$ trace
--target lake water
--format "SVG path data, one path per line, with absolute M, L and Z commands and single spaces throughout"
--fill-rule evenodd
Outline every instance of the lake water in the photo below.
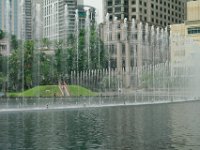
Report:
M 49 110 L 18 112 L 0 112 L 0 149 L 3 150 L 11 149 L 16 150 L 16 149 L 41 150 L 53 149 L 58 150 L 91 150 L 158 150 L 162 149 L 179 150 L 200 150 L 200 102 L 191 102 L 189 103 L 179 103 L 163 104 L 139 106 L 125 106 L 113 107 L 91 108 L 68 109 L 64 110 Z

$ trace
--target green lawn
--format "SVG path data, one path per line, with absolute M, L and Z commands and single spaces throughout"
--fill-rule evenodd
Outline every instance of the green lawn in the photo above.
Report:
M 73 96 L 97 96 L 97 93 L 95 93 L 90 90 L 80 86 L 74 85 L 70 85 L 69 88 L 70 94 Z
M 53 97 L 55 92 L 55 94 L 59 97 L 60 95 L 61 97 L 61 93 L 59 87 L 56 85 L 44 85 L 46 86 L 41 86 L 35 87 L 31 89 L 27 90 L 23 92 L 17 93 L 8 93 L 8 96 L 11 97 L 23 97 L 21 96 L 28 97 L 38 97 L 36 96 L 45 97 Z M 87 89 L 83 87 L 74 85 L 70 85 L 69 88 L 69 89 L 71 96 L 96 96 L 97 94 L 88 89 Z

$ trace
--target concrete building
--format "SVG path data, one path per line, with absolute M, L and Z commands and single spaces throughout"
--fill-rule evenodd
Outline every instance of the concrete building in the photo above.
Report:
M 119 21 L 120 19 L 129 18 L 129 0 L 104 0 L 103 3 L 104 3 L 103 7 L 104 11 L 104 16 L 106 16 L 107 12 L 108 14 L 109 12 L 110 16 L 111 21 L 114 17 L 118 17 Z M 105 21 L 105 17 L 104 18 Z
M 0 39 L 0 54 L 1 54 L 5 56 L 10 55 L 10 40 L 9 42 L 8 38 L 2 38 L 4 39 Z
M 120 23 L 121 22 L 126 18 L 129 25 L 127 30 L 129 34 L 131 29 L 130 30 L 132 19 L 134 18 L 137 25 L 139 22 L 148 23 L 149 25 L 153 25 L 157 27 L 164 28 L 169 25 L 171 24 L 178 23 L 182 23 L 185 21 L 186 15 L 186 0 L 173 0 L 169 1 L 157 0 L 105 0 L 104 3 L 104 17 L 108 12 L 110 16 L 111 25 L 110 26 L 114 26 L 116 25 L 112 25 L 115 21 L 113 21 L 116 16 Z M 118 42 L 114 39 L 115 41 L 111 38 L 109 43 L 112 44 L 111 48 L 114 42 L 115 48 L 113 49 L 116 49 L 117 45 L 121 44 L 121 46 L 117 46 L 122 48 L 121 51 L 131 51 L 129 50 L 123 50 L 125 43 L 124 41 L 119 38 Z M 137 51 L 139 55 L 136 56 L 139 61 L 138 65 L 143 65 L 143 59 L 142 61 L 143 56 L 139 56 L 143 53 L 140 53 L 139 47 L 137 47 Z M 134 58 L 130 58 L 130 64 L 133 64 L 134 60 L 131 60 Z M 114 32 L 121 32 L 120 25 L 119 26 L 119 31 L 114 30 Z M 106 28 L 105 22 L 105 18 L 104 19 L 104 24 L 101 26 L 105 26 L 102 28 Z M 130 45 L 130 42 L 128 37 L 126 42 Z M 102 37 L 105 42 L 107 37 L 102 36 Z M 127 63 L 122 61 L 122 66 Z M 114 59 L 122 59 L 118 57 Z M 105 36 L 107 34 L 101 33 Z M 103 31 L 107 32 L 107 29 Z M 128 60 L 125 57 L 124 60 Z M 117 62 L 117 60 L 114 61 Z M 117 67 L 119 67 L 118 64 Z M 131 46 L 126 46 L 129 47 Z
M 91 25 L 95 23 L 95 18 L 96 16 L 95 12 L 96 14 L 95 10 L 97 10 L 93 7 L 85 5 L 78 5 L 79 20 L 79 29 L 85 29 L 85 23 L 86 19 L 87 11 L 89 11 L 89 17 Z
M 185 19 L 185 8 L 186 0 L 173 0 L 169 1 L 159 0 L 105 0 L 104 2 L 104 6 L 105 14 L 108 13 L 110 14 L 110 19 L 113 19 L 113 17 L 118 17 L 118 19 L 122 19 L 126 18 L 130 21 L 131 21 L 133 17 L 135 20 L 140 21 L 159 26 L 164 27 L 173 23 L 182 23 Z
M 60 40 L 65 38 L 67 33 L 67 35 L 69 35 L 74 33 L 75 19 L 75 11 L 77 8 L 77 1 L 75 0 L 44 0 L 43 3 L 43 23 L 44 21 L 43 28 L 43 37 L 47 38 L 51 40 Z M 66 4 L 67 6 L 68 14 L 68 18 L 66 18 L 65 19 L 65 14 Z M 68 26 L 66 30 L 65 25 L 66 27 L 65 23 L 66 19 L 68 20 Z
M 193 56 L 195 56 L 195 54 L 200 50 L 196 48 L 195 49 L 194 44 L 196 44 L 200 45 L 200 0 L 196 0 L 198 1 L 191 1 L 187 2 L 187 21 L 186 19 L 185 23 L 171 25 L 171 34 L 173 38 L 171 38 L 171 62 L 173 66 L 174 67 L 179 66 L 182 64 L 191 64 L 191 60 L 192 62 L 194 60 Z
M 130 75 L 129 77 L 131 67 L 136 66 L 140 68 L 146 63 L 150 64 L 150 61 L 145 59 L 142 49 L 143 45 L 141 45 L 138 37 L 138 33 L 139 23 L 143 21 L 143 26 L 141 32 L 145 31 L 144 30 L 145 23 L 148 23 L 148 25 L 154 25 L 155 27 L 164 28 L 170 24 L 179 23 L 183 23 L 185 19 L 186 0 L 173 0 L 169 1 L 157 0 L 128 0 L 130 1 L 122 0 L 104 0 L 105 17 L 107 13 L 109 13 L 110 25 L 109 23 L 110 33 L 108 37 L 108 25 L 105 23 L 102 24 L 102 38 L 107 48 L 109 48 L 111 67 L 116 68 L 120 71 L 120 70 L 124 69 L 126 73 L 127 79 L 126 77 L 127 82 L 126 86 L 129 87 Z M 135 19 L 136 29 L 134 45 L 130 39 L 131 35 L 130 35 L 132 21 L 133 17 Z M 125 18 L 127 18 L 126 23 L 127 21 L 127 35 L 124 34 L 125 30 L 124 23 L 123 23 Z M 117 21 L 113 18 L 117 17 Z M 149 48 L 149 53 L 151 53 L 150 50 Z

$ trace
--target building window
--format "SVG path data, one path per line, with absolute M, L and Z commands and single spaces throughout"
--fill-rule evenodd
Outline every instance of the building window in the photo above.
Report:
M 108 1 L 108 6 L 112 6 L 112 1 Z
M 133 15 L 132 18 L 136 19 L 136 15 Z
M 121 4 L 121 0 L 116 0 L 115 3 L 115 5 L 117 5 Z
M 132 8 L 132 12 L 136 12 L 136 8 Z
M 142 13 L 142 8 L 140 8 L 140 13 Z
M 188 34 L 200 34 L 200 27 L 194 27 L 192 28 L 188 28 Z
M 115 10 L 115 12 L 121 12 L 121 7 L 116 7 Z
M 108 8 L 108 13 L 112 13 L 112 8 Z
M 121 37 L 120 33 L 118 33 L 117 38 L 119 41 L 121 38 Z

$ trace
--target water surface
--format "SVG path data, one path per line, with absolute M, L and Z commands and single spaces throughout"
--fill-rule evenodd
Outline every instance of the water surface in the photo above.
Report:
M 60 110 L 49 110 L 18 112 L 0 112 L 0 149 L 4 150 L 9 149 L 30 149 L 39 150 L 43 149 L 74 150 L 134 150 L 157 150 L 161 149 L 184 150 L 200 150 L 200 102 L 193 102 L 189 103 L 163 104 L 156 105 L 136 106 L 105 107 L 107 108 L 84 108 Z

